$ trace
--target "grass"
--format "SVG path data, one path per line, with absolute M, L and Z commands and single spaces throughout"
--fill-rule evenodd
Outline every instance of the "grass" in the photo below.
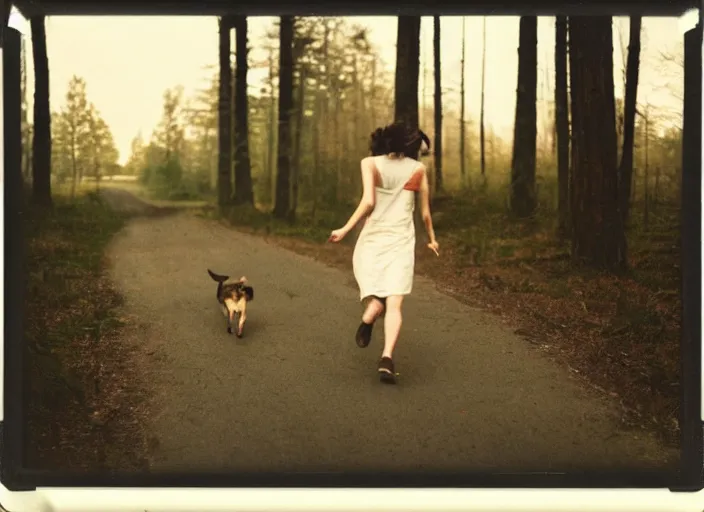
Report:
M 667 444 L 678 445 L 679 436 L 681 298 L 680 291 L 679 206 L 661 205 L 646 230 L 642 227 L 639 204 L 633 206 L 633 227 L 628 234 L 630 271 L 625 275 L 616 277 L 571 265 L 569 242 L 558 240 L 556 216 L 548 198 L 541 198 L 535 218 L 525 221 L 513 219 L 507 214 L 505 194 L 497 187 L 435 199 L 433 206 L 436 232 L 441 245 L 441 259 L 421 249 L 417 254 L 416 271 L 434 280 L 440 288 L 466 303 L 510 318 L 519 335 L 581 376 L 585 383 L 614 398 L 621 405 L 623 425 L 658 432 Z M 343 208 L 317 213 L 315 220 L 305 209 L 295 224 L 275 220 L 259 209 L 240 207 L 229 210 L 223 217 L 238 228 L 266 236 L 280 245 L 330 264 L 350 269 L 354 236 L 349 236 L 343 247 L 324 243 L 331 230 L 342 225 L 354 209 L 354 204 Z
M 27 285 L 24 316 L 25 358 L 29 387 L 26 415 L 29 427 L 27 431 L 28 465 L 37 469 L 72 470 L 131 469 L 143 467 L 139 421 L 140 402 L 137 376 L 130 362 L 130 348 L 119 344 L 118 336 L 125 322 L 119 315 L 122 299 L 106 276 L 105 250 L 114 235 L 124 226 L 125 218 L 109 209 L 95 193 L 82 190 L 73 201 L 58 193 L 54 198 L 54 206 L 50 211 L 28 206 L 24 224 Z

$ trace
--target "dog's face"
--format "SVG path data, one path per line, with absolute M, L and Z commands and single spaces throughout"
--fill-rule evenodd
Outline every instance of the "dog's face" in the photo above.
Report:
M 247 301 L 253 300 L 254 296 L 254 292 L 252 286 L 248 286 L 243 282 L 241 281 L 239 282 L 225 285 L 223 288 L 223 293 L 226 298 L 230 298 L 235 301 L 238 301 L 243 298 Z
M 238 282 L 226 284 L 222 288 L 222 294 L 223 304 L 228 321 L 228 333 L 232 333 L 232 323 L 235 319 L 235 315 L 238 315 L 236 336 L 242 337 L 244 327 L 246 320 L 246 303 L 254 299 L 254 292 L 253 287 L 246 285 L 246 278 L 242 277 Z

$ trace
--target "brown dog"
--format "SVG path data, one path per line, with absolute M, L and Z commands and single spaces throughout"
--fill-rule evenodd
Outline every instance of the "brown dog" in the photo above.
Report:
M 226 283 L 230 276 L 224 276 L 216 274 L 208 269 L 208 273 L 212 279 L 218 283 L 216 295 L 219 304 L 222 306 L 223 312 L 227 319 L 227 332 L 232 335 L 232 326 L 235 319 L 235 314 L 240 315 L 237 322 L 238 326 L 236 335 L 241 338 L 243 334 L 243 330 L 246 320 L 246 303 L 254 299 L 254 291 L 252 287 L 245 284 L 247 280 L 244 276 L 234 283 Z

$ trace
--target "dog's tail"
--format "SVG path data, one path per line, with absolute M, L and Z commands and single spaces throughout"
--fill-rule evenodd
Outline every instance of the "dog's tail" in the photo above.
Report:
M 208 273 L 212 279 L 218 283 L 216 293 L 216 298 L 221 302 L 221 295 L 223 287 L 223 283 L 229 279 L 229 276 L 224 276 L 213 273 L 210 269 L 207 269 Z
M 207 271 L 211 278 L 215 281 L 222 283 L 228 280 L 230 276 L 225 276 L 216 274 L 209 269 Z

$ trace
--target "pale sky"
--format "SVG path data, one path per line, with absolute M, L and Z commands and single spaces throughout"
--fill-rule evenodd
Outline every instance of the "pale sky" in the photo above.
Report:
M 129 158 L 130 141 L 141 130 L 147 140 L 161 116 L 163 91 L 180 84 L 188 95 L 205 86 L 215 70 L 206 72 L 205 66 L 216 66 L 218 61 L 218 18 L 177 16 L 165 17 L 54 17 L 47 18 L 47 40 L 50 75 L 51 108 L 56 111 L 63 105 L 68 83 L 73 73 L 86 79 L 88 99 L 94 103 L 113 132 L 122 164 Z M 511 138 L 514 118 L 519 17 L 487 17 L 487 41 L 485 110 L 486 121 L 502 137 Z M 683 78 L 675 65 L 663 66 L 658 57 L 660 51 L 674 53 L 682 51 L 682 37 L 677 18 L 646 18 L 643 22 L 641 64 L 638 99 L 669 110 L 681 111 L 681 103 L 664 87 L 670 83 L 681 91 Z M 462 17 L 443 17 L 441 51 L 445 108 L 458 109 L 459 99 Z M 482 38 L 482 17 L 466 17 L 466 105 L 469 118 L 478 119 L 480 101 Z M 352 21 L 368 28 L 370 41 L 379 51 L 384 66 L 392 73 L 395 62 L 396 17 L 355 17 Z M 539 82 L 547 75 L 552 98 L 554 45 L 554 17 L 540 17 L 538 23 Z M 433 101 L 432 58 L 432 17 L 423 17 L 422 24 L 421 76 L 423 63 L 427 58 L 428 78 L 426 103 L 431 106 Z M 249 18 L 249 35 L 252 61 L 264 56 L 259 46 L 264 33 L 273 25 L 275 18 Z M 618 27 L 622 25 L 625 44 L 628 40 L 628 19 L 614 20 L 614 79 L 617 97 L 622 95 L 622 65 Z M 27 35 L 28 85 L 32 92 L 33 78 L 29 24 L 15 12 L 10 24 Z M 252 69 L 249 74 L 250 86 L 254 92 L 267 71 Z

